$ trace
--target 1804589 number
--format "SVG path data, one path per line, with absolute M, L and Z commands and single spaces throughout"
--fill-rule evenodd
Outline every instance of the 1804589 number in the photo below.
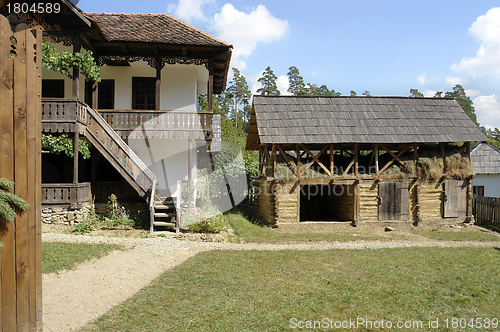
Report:
M 21 14 L 30 14 L 28 13 L 37 14 L 59 14 L 61 11 L 61 7 L 60 3 L 42 2 L 38 3 L 18 2 L 13 2 L 15 3 L 10 3 L 6 5 L 8 13 Z

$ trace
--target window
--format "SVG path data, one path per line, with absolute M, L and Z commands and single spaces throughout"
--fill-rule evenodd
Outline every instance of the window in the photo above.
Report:
M 62 79 L 43 79 L 42 82 L 42 97 L 47 98 L 64 98 L 64 80 Z
M 115 85 L 115 80 L 111 79 L 103 80 L 98 83 L 98 109 L 114 109 Z M 86 82 L 85 91 L 85 101 L 88 105 L 92 106 L 92 82 Z
M 484 195 L 484 186 L 473 186 L 473 195 L 474 197 L 479 196 L 483 197 Z
M 156 82 L 156 78 L 144 77 L 132 77 L 132 109 L 137 110 L 154 110 L 155 108 Z

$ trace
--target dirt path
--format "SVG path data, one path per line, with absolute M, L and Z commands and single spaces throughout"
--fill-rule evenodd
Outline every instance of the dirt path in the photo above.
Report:
M 44 233 L 42 237 L 43 241 L 75 242 L 95 243 L 100 242 L 121 244 L 131 249 L 124 251 L 116 251 L 101 259 L 81 264 L 77 269 L 56 274 L 43 275 L 43 324 L 45 332 L 77 330 L 104 313 L 114 306 L 124 301 L 149 284 L 164 271 L 182 263 L 199 252 L 212 249 L 229 250 L 285 250 L 289 249 L 308 250 L 349 249 L 366 249 L 414 247 L 500 247 L 500 242 L 484 242 L 466 241 L 462 242 L 444 241 L 403 241 L 399 240 L 391 241 L 327 242 L 288 244 L 246 244 L 182 241 L 170 238 L 158 238 L 136 239 Z

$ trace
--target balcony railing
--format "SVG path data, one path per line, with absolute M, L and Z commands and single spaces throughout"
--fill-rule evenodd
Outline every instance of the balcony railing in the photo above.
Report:
M 212 120 L 213 114 L 209 112 L 183 111 L 158 111 L 136 110 L 98 110 L 101 115 L 122 138 L 136 139 L 141 138 L 157 138 L 180 139 L 205 139 L 210 140 L 212 135 Z
M 80 101 L 73 99 L 51 98 L 50 99 L 44 98 L 42 101 L 42 128 L 43 132 L 49 132 L 53 133 L 62 132 L 74 132 L 77 123 L 87 125 L 89 120 L 87 113 L 87 105 Z
M 90 183 L 81 183 L 75 184 L 71 183 L 55 184 L 51 184 L 43 183 L 42 186 L 42 205 L 50 205 L 81 204 L 81 203 L 90 202 L 92 198 L 91 193 L 91 187 Z

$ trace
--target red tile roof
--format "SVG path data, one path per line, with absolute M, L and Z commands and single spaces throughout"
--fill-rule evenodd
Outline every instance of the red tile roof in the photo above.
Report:
M 96 23 L 108 41 L 122 41 L 135 42 L 156 43 L 180 45 L 212 46 L 219 47 L 232 47 L 231 45 L 212 36 L 207 33 L 188 24 L 168 14 L 126 14 L 92 13 L 85 13 L 85 15 Z

